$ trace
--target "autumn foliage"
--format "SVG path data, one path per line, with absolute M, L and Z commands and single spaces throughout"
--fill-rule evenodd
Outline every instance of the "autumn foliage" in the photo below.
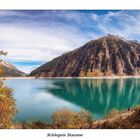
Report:
M 12 119 L 15 114 L 15 100 L 13 98 L 11 92 L 12 94 L 12 90 L 10 88 L 4 87 L 2 84 L 0 87 L 0 128 L 11 128 L 12 126 Z
M 74 112 L 68 109 L 61 109 L 63 110 L 59 110 L 53 113 L 52 117 L 53 121 L 53 125 L 58 127 L 59 128 L 65 128 L 69 129 L 74 128 L 72 129 L 76 128 L 80 129 L 81 128 L 89 128 L 90 123 L 92 119 L 91 114 L 88 112 L 84 110 L 82 110 L 79 112 Z
M 15 105 L 15 101 L 12 95 L 12 89 L 9 88 L 4 86 L 3 83 L 2 79 L 1 81 L 0 79 L 0 128 L 11 128 L 13 127 L 12 123 L 12 119 L 16 112 Z M 5 55 L 8 53 L 4 53 L 3 51 L 0 51 L 0 55 Z M 0 74 L 3 74 L 3 70 L 1 66 L 0 69 Z

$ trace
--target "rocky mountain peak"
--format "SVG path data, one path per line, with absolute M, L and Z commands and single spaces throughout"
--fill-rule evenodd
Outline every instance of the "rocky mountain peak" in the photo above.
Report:
M 26 74 L 18 69 L 14 66 L 6 61 L 2 60 L 0 60 L 0 66 L 4 73 L 1 74 L 0 77 L 15 77 L 26 76 Z
M 87 43 L 81 47 L 75 50 L 60 56 L 45 64 L 33 71 L 32 71 L 30 75 L 42 76 L 51 77 L 62 77 L 60 76 L 66 77 L 70 76 L 71 77 L 80 77 L 87 76 L 85 77 L 104 76 L 112 76 L 116 75 L 120 76 L 127 75 L 139 75 L 140 73 L 140 44 L 137 42 L 128 40 L 116 35 L 107 34 L 107 35 Z

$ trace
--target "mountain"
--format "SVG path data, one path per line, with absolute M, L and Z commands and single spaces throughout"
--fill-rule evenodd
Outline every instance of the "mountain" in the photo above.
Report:
M 112 76 L 119 75 L 117 76 L 132 75 L 140 75 L 140 43 L 136 41 L 128 40 L 116 35 L 112 35 L 108 34 L 108 35 L 102 37 L 98 39 L 90 41 L 81 47 L 70 52 L 64 54 L 56 58 L 49 62 L 48 62 L 34 70 L 30 73 L 30 76 L 47 77 L 81 77 L 85 76 L 89 77 L 98 76 Z
M 23 72 L 19 70 L 14 66 L 7 62 L 2 60 L 0 60 L 0 68 L 2 69 L 3 73 L 4 74 L 0 74 L 0 77 L 20 77 L 25 76 L 27 75 Z

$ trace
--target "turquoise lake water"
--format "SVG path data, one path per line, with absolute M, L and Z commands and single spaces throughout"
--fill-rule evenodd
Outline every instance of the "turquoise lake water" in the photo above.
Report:
M 91 79 L 12 79 L 10 80 L 6 80 L 5 83 L 6 86 L 13 88 L 13 92 L 17 107 L 18 111 L 14 119 L 16 121 L 27 121 L 38 120 L 43 122 L 50 121 L 52 113 L 58 110 L 63 108 L 67 108 L 76 111 L 80 111 L 81 109 L 85 109 L 93 114 L 93 118 L 97 119 L 101 119 L 105 117 L 108 113 L 110 111 L 114 108 L 120 110 L 124 110 L 130 107 L 136 106 L 136 105 L 140 104 L 140 79 L 127 79 L 105 80 L 97 79 L 99 80 Z

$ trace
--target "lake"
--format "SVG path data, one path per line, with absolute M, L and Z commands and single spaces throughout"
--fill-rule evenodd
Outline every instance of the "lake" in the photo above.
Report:
M 11 79 L 4 81 L 5 85 L 12 88 L 18 111 L 14 119 L 16 121 L 27 121 L 38 120 L 43 122 L 50 121 L 52 113 L 62 108 L 66 108 L 70 109 L 74 111 L 80 111 L 81 109 L 85 109 L 92 113 L 93 118 L 97 119 L 101 119 L 105 117 L 113 108 L 120 110 L 124 110 L 130 107 L 136 106 L 136 105 L 140 104 L 140 80 L 138 79 L 100 79 Z

